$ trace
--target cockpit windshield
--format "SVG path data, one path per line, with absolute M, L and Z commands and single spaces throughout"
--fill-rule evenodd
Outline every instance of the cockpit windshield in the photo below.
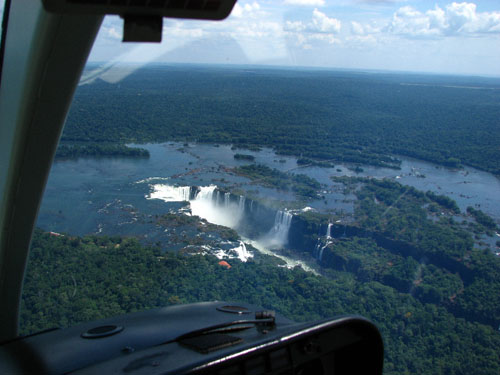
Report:
M 405 1 L 262 0 L 238 2 L 226 21 L 163 20 L 163 43 L 122 43 L 123 19 L 106 16 L 81 78 L 51 170 L 32 243 L 22 302 L 21 330 L 24 334 L 151 308 L 192 302 L 222 300 L 250 303 L 272 309 L 293 320 L 305 321 L 345 314 L 365 315 L 379 327 L 385 342 L 385 373 L 460 373 L 491 374 L 500 372 L 500 163 L 500 7 L 497 2 Z

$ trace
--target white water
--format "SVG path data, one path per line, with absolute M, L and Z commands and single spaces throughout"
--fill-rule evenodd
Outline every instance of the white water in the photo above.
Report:
M 238 205 L 238 210 L 240 217 L 243 217 L 245 209 L 245 197 L 242 195 L 240 195 Z
M 327 228 L 327 232 L 326 235 L 327 239 L 330 238 L 331 238 L 331 229 L 333 225 L 332 223 L 329 223 Z
M 318 259 L 320 262 L 322 261 L 323 253 L 325 249 L 326 248 L 331 244 L 334 242 L 328 241 L 320 250 L 319 254 Z
M 149 195 L 149 199 L 160 199 L 166 202 L 176 202 L 189 201 L 190 193 L 190 186 L 185 186 L 177 187 L 169 185 L 161 184 L 154 184 L 153 187 L 153 192 Z
M 244 216 L 245 210 L 245 196 L 240 196 L 237 204 L 231 200 L 231 194 L 226 191 L 222 199 L 222 194 L 217 190 L 215 185 L 206 186 L 202 186 L 194 198 L 190 200 L 190 194 L 191 188 L 188 186 L 174 186 L 162 184 L 156 184 L 152 186 L 152 192 L 145 198 L 152 199 L 160 199 L 166 202 L 170 202 L 189 201 L 192 214 L 207 220 L 211 223 L 237 229 L 240 222 Z M 274 224 L 270 231 L 258 241 L 266 247 L 275 248 L 280 248 L 286 246 L 291 222 L 293 215 L 286 211 L 277 211 Z
M 244 238 L 245 242 L 250 244 L 260 252 L 264 254 L 276 257 L 284 261 L 285 263 L 284 267 L 289 268 L 287 269 L 292 269 L 297 266 L 300 266 L 304 271 L 311 272 L 316 275 L 320 275 L 314 269 L 310 267 L 304 262 L 299 260 L 293 259 L 283 255 L 275 253 L 265 246 L 259 241 L 256 241 Z
M 245 244 L 243 241 L 239 241 L 239 246 L 228 250 L 218 249 L 210 253 L 222 260 L 225 259 L 232 259 L 237 258 L 243 262 L 247 262 L 250 257 L 251 259 L 254 255 L 247 249 Z M 205 249 L 210 250 L 206 246 Z
M 236 229 L 244 214 L 244 197 L 240 199 L 238 204 L 230 201 L 230 193 L 225 193 L 223 198 L 221 198 L 221 193 L 215 189 L 218 187 L 214 185 L 200 187 L 200 190 L 193 199 L 190 200 L 190 194 L 191 188 L 188 186 L 174 186 L 162 184 L 154 184 L 152 187 L 152 192 L 145 198 L 150 199 L 159 199 L 168 202 L 176 202 L 189 201 L 192 214 L 207 220 L 211 223 Z
M 325 235 L 326 239 L 326 243 L 322 246 L 322 243 L 321 238 L 318 238 L 317 243 L 315 247 L 315 249 L 313 253 L 315 258 L 319 261 L 321 262 L 322 261 L 323 253 L 326 247 L 332 243 L 331 239 L 332 239 L 331 233 L 331 229 L 333 226 L 332 222 L 331 224 L 330 222 L 327 227 L 326 233 Z
M 275 220 L 274 225 L 268 233 L 264 237 L 259 240 L 264 246 L 271 248 L 281 248 L 285 246 L 288 242 L 288 236 L 291 223 L 293 216 L 291 213 L 284 211 L 277 211 L 275 216 Z
M 146 199 L 158 199 L 168 202 L 172 202 L 189 201 L 192 214 L 207 220 L 208 222 L 229 227 L 235 229 L 240 221 L 243 217 L 245 209 L 245 196 L 240 196 L 238 203 L 231 202 L 229 193 L 225 193 L 223 199 L 221 193 L 216 190 L 216 185 L 204 186 L 200 187 L 200 190 L 193 199 L 189 200 L 190 191 L 190 187 L 184 186 L 177 187 L 163 184 L 151 185 L 152 191 Z M 243 241 L 249 243 L 262 253 L 274 256 L 284 261 L 287 268 L 301 267 L 306 271 L 317 274 L 317 272 L 300 260 L 296 260 L 273 252 L 269 249 L 276 248 L 282 248 L 287 244 L 289 231 L 293 215 L 285 211 L 277 211 L 274 224 L 270 231 L 257 241 L 246 239 Z M 238 247 L 228 250 L 217 249 L 213 254 L 220 259 L 227 258 L 237 258 L 244 262 L 254 255 L 246 249 L 245 242 L 241 241 Z M 249 209 L 253 209 L 252 200 Z
M 318 238 L 313 254 L 316 259 L 319 259 L 319 255 L 321 243 L 321 238 Z
M 246 247 L 245 243 L 241 241 L 240 242 L 240 246 L 233 249 L 231 250 L 234 251 L 238 254 L 238 258 L 243 262 L 246 262 L 249 258 L 253 257 L 253 255 Z

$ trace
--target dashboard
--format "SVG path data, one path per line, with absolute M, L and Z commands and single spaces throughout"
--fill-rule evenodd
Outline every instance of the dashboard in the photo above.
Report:
M 383 364 L 383 346 L 380 334 L 375 326 L 362 317 L 345 317 L 298 324 L 274 313 L 251 305 L 220 302 L 208 302 L 195 304 L 174 306 L 130 314 L 94 322 L 90 322 L 66 329 L 55 329 L 5 343 L 0 346 L 0 373 L 92 374 L 101 373 L 112 374 L 318 374 L 368 373 L 381 375 Z

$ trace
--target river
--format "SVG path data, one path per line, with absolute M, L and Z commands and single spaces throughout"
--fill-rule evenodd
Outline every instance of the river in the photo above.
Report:
M 229 173 L 227 168 L 248 164 L 250 162 L 233 159 L 235 153 L 252 154 L 257 162 L 279 170 L 305 174 L 316 179 L 324 185 L 323 198 L 303 205 L 321 212 L 341 211 L 352 214 L 354 196 L 344 196 L 341 188 L 330 180 L 330 176 L 352 175 L 390 178 L 424 191 L 429 190 L 455 199 L 463 212 L 468 205 L 478 207 L 500 223 L 500 181 L 492 175 L 469 167 L 459 170 L 449 169 L 429 163 L 402 157 L 401 170 L 363 166 L 363 171 L 357 174 L 351 170 L 349 165 L 340 164 L 332 168 L 297 166 L 296 158 L 277 155 L 269 148 L 260 151 L 232 150 L 230 146 L 224 145 L 191 144 L 186 147 L 179 143 L 173 143 L 139 145 L 150 151 L 150 159 L 116 158 L 82 158 L 75 160 L 62 160 L 54 162 L 48 181 L 38 219 L 37 226 L 45 230 L 80 235 L 100 233 L 110 235 L 136 235 L 150 242 L 159 241 L 164 234 L 153 222 L 153 216 L 176 211 L 184 206 L 182 202 L 166 201 L 149 198 L 155 184 L 163 184 L 185 186 L 214 186 L 240 191 L 243 195 L 256 198 L 262 201 L 269 200 L 293 203 L 295 195 L 249 183 L 248 179 Z

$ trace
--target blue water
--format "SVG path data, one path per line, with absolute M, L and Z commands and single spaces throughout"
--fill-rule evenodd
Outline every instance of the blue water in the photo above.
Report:
M 354 196 L 343 196 L 342 187 L 330 180 L 330 176 L 357 175 L 342 163 L 334 168 L 298 167 L 295 158 L 276 155 L 270 148 L 257 152 L 245 150 L 231 150 L 230 146 L 201 145 L 191 144 L 185 148 L 181 143 L 145 144 L 150 153 L 150 159 L 114 158 L 84 158 L 76 160 L 56 161 L 52 168 L 41 207 L 37 225 L 43 229 L 80 235 L 95 233 L 148 236 L 152 241 L 160 234 L 154 224 L 153 217 L 181 207 L 181 203 L 145 199 L 151 190 L 151 183 L 138 181 L 158 176 L 160 183 L 203 186 L 213 184 L 223 188 L 236 189 L 248 196 L 262 200 L 279 201 L 292 207 L 295 199 L 293 194 L 259 186 L 244 178 L 230 173 L 227 169 L 249 163 L 234 159 L 235 152 L 255 155 L 255 161 L 280 170 L 305 174 L 316 179 L 324 185 L 321 193 L 324 198 L 303 204 L 322 212 L 352 213 Z M 402 169 L 398 171 L 390 169 L 365 166 L 358 176 L 389 177 L 401 183 L 447 195 L 456 200 L 462 211 L 468 206 L 479 207 L 500 222 L 500 181 L 490 174 L 473 169 L 453 170 L 416 160 L 402 158 Z M 426 178 L 416 177 L 422 173 Z

